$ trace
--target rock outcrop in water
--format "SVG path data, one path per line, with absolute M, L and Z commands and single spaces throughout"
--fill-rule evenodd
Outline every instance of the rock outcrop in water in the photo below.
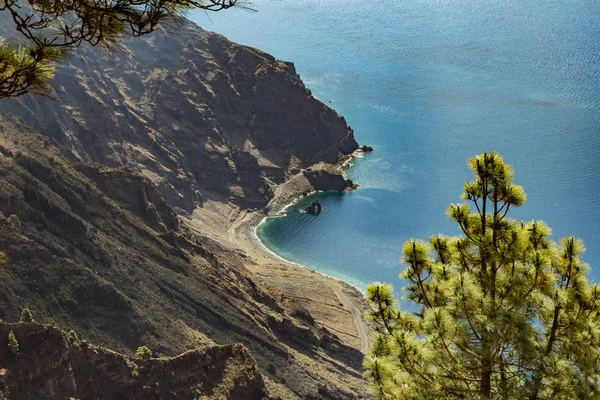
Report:
M 317 215 L 321 213 L 322 209 L 320 202 L 318 200 L 310 203 L 308 207 L 305 208 L 305 211 L 309 214 Z
M 321 163 L 304 171 L 304 175 L 315 190 L 325 191 L 329 190 L 340 191 L 355 189 L 356 185 L 350 180 L 345 178 L 336 167 L 326 164 Z
M 1 111 L 21 118 L 0 117 L 0 248 L 9 260 L 0 267 L 0 320 L 17 321 L 22 307 L 30 306 L 38 320 L 72 328 L 88 340 L 130 355 L 143 343 L 160 356 L 173 356 L 194 349 L 211 349 L 217 344 L 230 346 L 222 358 L 250 371 L 258 364 L 268 395 L 285 398 L 354 398 L 367 395 L 361 376 L 362 354 L 319 323 L 299 304 L 249 271 L 247 259 L 206 235 L 193 234 L 176 214 L 188 214 L 208 202 L 245 207 L 266 206 L 278 185 L 295 175 L 311 181 L 317 189 L 341 189 L 348 184 L 335 168 L 323 167 L 321 173 L 311 166 L 317 162 L 333 163 L 358 147 L 342 117 L 312 97 L 291 66 L 255 49 L 239 46 L 188 23 L 179 36 L 155 35 L 126 44 L 134 58 L 119 56 L 112 65 L 94 48 L 81 48 L 56 76 L 57 100 L 24 98 L 0 102 Z M 87 354 L 80 365 L 92 372 L 108 364 L 81 349 L 50 348 L 59 353 L 59 364 L 40 356 L 31 377 L 47 379 L 49 391 L 63 386 L 60 362 Z M 0 394 L 18 400 L 21 387 L 28 387 L 27 374 L 18 374 L 22 365 L 1 362 L 0 372 L 12 376 Z M 131 373 L 117 368 L 107 378 L 125 393 L 133 387 Z M 262 393 L 261 380 L 251 378 L 247 394 Z M 11 25 L 0 12 L 0 36 Z M 128 360 L 117 354 L 111 360 L 121 367 Z M 246 346 L 253 358 L 245 354 L 237 344 Z M 167 371 L 171 366 L 175 359 L 163 363 Z

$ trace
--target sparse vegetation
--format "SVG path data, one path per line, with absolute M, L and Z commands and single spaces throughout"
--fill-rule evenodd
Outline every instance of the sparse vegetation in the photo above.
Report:
M 19 353 L 19 344 L 15 336 L 13 331 L 11 330 L 8 335 L 8 346 L 10 350 L 13 355 L 18 355 Z
M 193 395 L 193 399 L 196 400 L 201 400 L 203 396 L 203 391 L 202 384 L 200 383 L 198 383 L 195 387 L 192 393 Z
M 77 333 L 73 330 L 70 330 L 68 333 L 68 337 L 71 342 L 78 342 L 79 340 Z
M 144 346 L 139 346 L 135 354 L 136 357 L 140 359 L 146 360 L 152 358 L 152 353 L 150 349 L 148 347 Z
M 30 312 L 29 308 L 26 308 L 22 310 L 21 317 L 19 322 L 22 323 L 35 323 L 35 321 L 33 317 L 31 312 Z
M 266 368 L 267 372 L 273 375 L 276 375 L 276 368 L 274 364 L 272 363 L 268 363 Z

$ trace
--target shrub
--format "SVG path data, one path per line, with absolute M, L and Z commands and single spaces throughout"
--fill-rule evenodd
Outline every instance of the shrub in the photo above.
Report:
M 22 312 L 21 317 L 19 322 L 22 323 L 35 323 L 35 321 L 29 309 L 27 308 L 25 308 Z
M 266 368 L 267 372 L 268 372 L 273 375 L 277 374 L 276 373 L 276 368 L 274 364 L 273 363 L 269 363 Z
M 150 349 L 148 347 L 144 346 L 139 346 L 135 354 L 136 357 L 145 360 L 149 359 L 152 357 L 152 353 Z
M 70 330 L 68 333 L 68 337 L 71 342 L 75 342 L 79 341 L 78 335 L 77 334 L 74 330 Z
M 19 344 L 15 336 L 13 331 L 12 330 L 9 332 L 8 339 L 8 346 L 10 350 L 14 355 L 18 355 L 19 351 Z

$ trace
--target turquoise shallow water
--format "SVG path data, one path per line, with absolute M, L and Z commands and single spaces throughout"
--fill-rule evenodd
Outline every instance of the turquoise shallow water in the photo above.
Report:
M 360 143 L 374 146 L 376 151 L 356 161 L 347 171 L 348 177 L 361 185 L 360 190 L 343 195 L 328 193 L 318 195 L 325 211 L 317 217 L 299 213 L 309 198 L 290 208 L 288 217 L 269 220 L 258 229 L 259 236 L 270 249 L 285 258 L 348 281 L 362 288 L 375 279 L 398 284 L 400 248 L 405 239 L 438 233 L 457 234 L 457 229 L 444 215 L 448 203 L 459 201 L 462 184 L 471 178 L 464 162 L 468 156 L 497 149 L 515 168 L 517 183 L 523 185 L 528 195 L 527 203 L 511 215 L 521 219 L 544 219 L 554 230 L 555 238 L 570 234 L 583 238 L 588 249 L 585 258 L 592 266 L 592 278 L 600 282 L 600 4 L 597 0 L 541 0 L 536 2 L 519 0 L 412 0 L 408 1 L 258 0 L 252 2 L 258 13 L 236 10 L 209 15 L 197 14 L 192 18 L 205 29 L 222 33 L 234 41 L 260 48 L 281 59 L 294 61 L 300 75 L 315 95 L 346 117 Z

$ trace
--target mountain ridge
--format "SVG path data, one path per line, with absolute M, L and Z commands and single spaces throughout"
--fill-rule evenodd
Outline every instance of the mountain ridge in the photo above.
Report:
M 91 344 L 69 335 L 50 325 L 30 324 L 0 324 L 0 337 L 4 342 L 11 331 L 19 344 L 18 354 L 10 352 L 5 343 L 0 342 L 0 357 L 5 368 L 0 371 L 0 400 L 7 394 L 10 399 L 45 398 L 114 398 L 143 399 L 195 399 L 205 396 L 217 399 L 269 398 L 263 379 L 247 348 L 239 344 L 219 346 L 215 345 L 189 351 L 178 356 L 148 359 L 132 358 Z
M 58 69 L 54 81 L 56 101 L 30 97 L 4 103 L 2 111 L 24 119 L 30 126 L 47 136 L 68 157 L 81 162 L 95 161 L 110 167 L 131 166 L 155 183 L 168 203 L 182 212 L 190 213 L 210 197 L 244 207 L 263 207 L 272 195 L 273 188 L 300 170 L 318 162 L 336 163 L 341 155 L 352 153 L 358 146 L 344 119 L 327 106 L 315 99 L 299 78 L 292 63 L 279 61 L 260 50 L 234 44 L 217 34 L 207 32 L 190 22 L 185 22 L 176 32 L 165 36 L 156 34 L 127 41 L 124 45 L 128 54 L 118 53 L 110 63 L 97 48 L 83 47 L 74 52 L 70 60 Z

